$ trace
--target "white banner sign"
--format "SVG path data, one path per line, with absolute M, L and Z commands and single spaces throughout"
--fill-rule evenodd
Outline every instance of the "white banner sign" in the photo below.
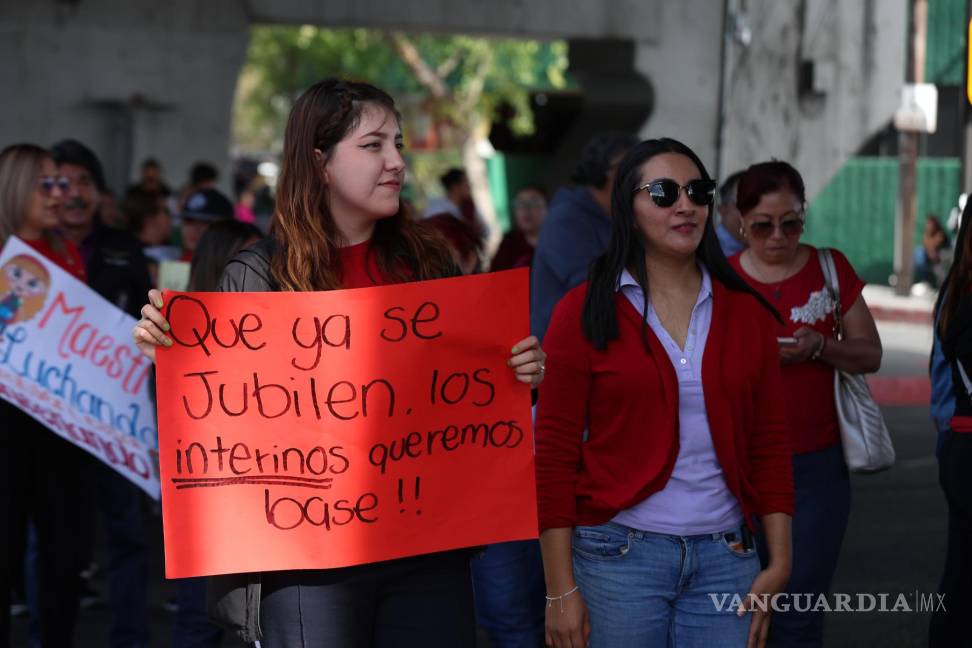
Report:
M 151 363 L 135 347 L 131 333 L 135 320 L 17 238 L 11 236 L 0 255 L 0 396 L 24 411 L 56 433 L 108 464 L 157 500 L 159 493 L 156 415 L 150 395 Z M 17 434 L 19 430 L 3 429 L 2 433 Z

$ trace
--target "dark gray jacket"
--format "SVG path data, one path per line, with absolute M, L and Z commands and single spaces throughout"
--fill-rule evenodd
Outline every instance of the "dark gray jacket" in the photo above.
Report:
M 260 616 L 261 582 L 259 573 L 245 574 L 229 574 L 210 577 L 207 586 L 207 612 L 213 621 L 231 631 L 243 642 L 252 643 L 261 639 Z M 270 258 L 273 247 L 272 239 L 264 240 L 238 253 L 226 266 L 218 287 L 220 292 L 268 292 L 278 290 L 270 272 Z
M 562 188 L 555 194 L 542 227 L 534 254 L 531 279 L 531 332 L 542 341 L 555 306 L 568 291 L 586 280 L 590 264 L 606 251 L 611 235 L 611 219 L 595 200 L 589 188 L 584 186 Z

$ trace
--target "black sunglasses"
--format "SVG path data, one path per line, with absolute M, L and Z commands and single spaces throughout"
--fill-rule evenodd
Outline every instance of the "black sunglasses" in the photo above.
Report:
M 712 180 L 698 179 L 690 181 L 687 185 L 681 186 L 672 179 L 659 179 L 636 188 L 634 192 L 647 191 L 657 206 L 665 208 L 674 205 L 678 199 L 681 191 L 685 190 L 687 196 L 692 203 L 699 206 L 707 206 L 712 204 L 713 199 L 716 188 L 716 182 Z

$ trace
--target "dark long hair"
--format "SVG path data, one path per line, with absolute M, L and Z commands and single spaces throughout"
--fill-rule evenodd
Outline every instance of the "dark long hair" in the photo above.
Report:
M 228 262 L 243 248 L 247 241 L 262 239 L 262 233 L 255 226 L 235 220 L 228 220 L 211 224 L 201 238 L 193 254 L 190 272 L 189 291 L 214 292 L 218 290 L 219 280 Z
M 750 212 L 757 206 L 764 195 L 778 191 L 789 190 L 799 201 L 801 205 L 805 205 L 806 201 L 805 185 L 799 172 L 790 164 L 781 160 L 772 160 L 751 165 L 740 175 L 736 189 L 736 207 L 742 213 Z
M 953 261 L 944 283 L 944 287 L 939 297 L 939 332 L 944 340 L 952 318 L 956 311 L 960 301 L 967 292 L 972 279 L 972 236 L 970 232 L 972 217 L 972 196 L 970 196 L 963 210 L 961 223 L 955 243 Z
M 682 155 L 690 159 L 697 167 L 703 179 L 711 179 L 704 165 L 695 153 L 681 142 L 668 138 L 643 141 L 628 152 L 620 163 L 613 186 L 611 212 L 612 222 L 612 235 L 607 251 L 592 264 L 589 275 L 589 284 L 582 317 L 584 335 L 596 349 L 602 350 L 619 335 L 619 331 L 614 299 L 618 279 L 624 269 L 630 269 L 641 287 L 645 306 L 643 317 L 647 315 L 648 297 L 648 280 L 644 244 L 636 225 L 634 209 L 635 190 L 641 181 L 640 172 L 641 166 L 656 155 L 670 153 Z M 711 276 L 729 289 L 753 295 L 779 322 L 779 315 L 771 305 L 739 276 L 730 265 L 720 247 L 713 223 L 713 206 L 710 204 L 701 242 L 695 256 L 706 268 Z M 647 349 L 647 333 L 643 326 L 642 331 L 643 340 Z
M 368 84 L 329 78 L 315 84 L 302 94 L 293 107 L 286 126 L 275 213 L 271 225 L 271 234 L 279 252 L 272 255 L 271 270 L 273 277 L 282 290 L 302 291 L 335 289 L 342 287 L 342 270 L 338 251 L 340 234 L 328 209 L 327 191 L 315 159 L 314 150 L 319 149 L 327 160 L 333 154 L 335 146 L 357 126 L 366 106 L 378 106 L 386 109 L 399 118 L 392 97 L 380 89 Z M 372 239 L 372 251 L 384 276 L 395 282 L 429 279 L 453 275 L 456 271 L 449 252 L 440 240 L 430 232 L 417 226 L 401 205 L 396 215 L 377 221 Z

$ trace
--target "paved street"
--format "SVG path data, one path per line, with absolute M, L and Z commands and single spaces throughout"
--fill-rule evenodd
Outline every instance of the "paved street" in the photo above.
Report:
M 945 529 L 945 506 L 937 484 L 933 429 L 927 415 L 927 360 L 931 337 L 927 323 L 900 323 L 884 320 L 879 323 L 885 347 L 884 367 L 872 383 L 896 442 L 899 463 L 891 472 L 853 478 L 853 502 L 850 525 L 834 586 L 835 592 L 889 594 L 892 602 L 898 593 L 935 592 L 943 561 Z M 836 648 L 865 646 L 908 647 L 925 645 L 928 613 L 833 613 L 828 618 L 826 646 Z M 174 589 L 162 580 L 160 527 L 156 523 L 156 549 L 151 566 L 153 587 L 150 595 L 153 648 L 169 647 L 172 616 L 162 605 Z M 109 610 L 104 606 L 81 611 L 76 644 L 79 648 L 100 648 L 108 646 Z M 15 621 L 15 646 L 26 646 L 26 621 L 22 618 Z M 237 646 L 228 639 L 224 646 Z M 105 591 L 103 579 L 98 585 Z
M 834 592 L 888 594 L 892 602 L 899 593 L 934 592 L 943 567 L 946 526 L 946 508 L 937 481 L 937 464 L 934 458 L 935 434 L 928 415 L 927 363 L 932 334 L 928 325 L 878 321 L 885 352 L 883 367 L 872 383 L 876 398 L 880 401 L 896 445 L 898 464 L 893 470 L 881 474 L 853 477 L 853 501 L 849 528 L 834 584 Z M 907 647 L 926 645 L 929 613 L 870 612 L 866 613 L 833 613 L 828 618 L 826 646 L 836 648 L 856 646 Z

